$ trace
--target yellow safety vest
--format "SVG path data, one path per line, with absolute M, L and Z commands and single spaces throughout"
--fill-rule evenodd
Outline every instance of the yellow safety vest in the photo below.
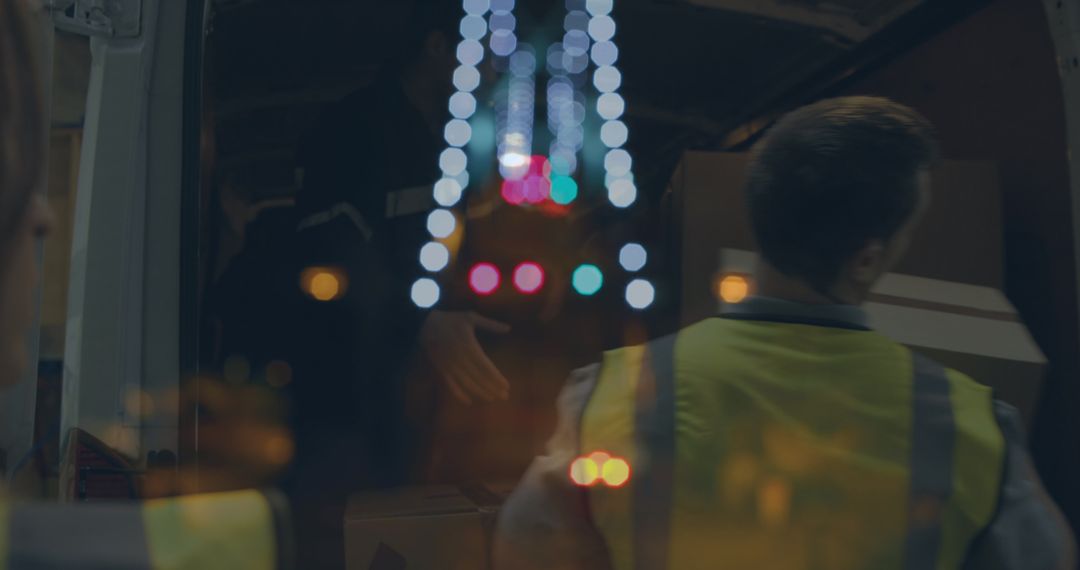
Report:
M 954 370 L 947 370 L 873 331 L 786 323 L 714 318 L 648 344 L 606 353 L 597 384 L 581 419 L 581 451 L 587 454 L 598 450 L 631 464 L 631 477 L 623 487 L 593 486 L 588 491 L 589 514 L 606 541 L 614 567 L 621 570 L 720 568 L 812 569 L 917 569 L 958 568 L 975 536 L 991 521 L 997 504 L 1005 456 L 1004 439 L 995 421 L 991 391 Z
M 291 534 L 288 530 L 287 515 L 281 503 L 258 491 L 198 495 L 139 503 L 91 504 L 68 505 L 31 503 L 23 504 L 0 504 L 0 570 L 18 570 L 24 568 L 41 568 L 133 570 L 275 570 L 291 566 Z

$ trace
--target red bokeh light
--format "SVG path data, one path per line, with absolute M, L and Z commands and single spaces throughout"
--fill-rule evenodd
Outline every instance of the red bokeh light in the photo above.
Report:
M 550 161 L 545 157 L 537 155 L 529 158 L 528 168 L 521 177 L 504 180 L 501 186 L 501 195 L 506 202 L 513 205 L 519 205 L 524 203 L 535 204 L 540 204 L 549 199 L 551 192 L 551 182 L 550 177 L 552 170 Z
M 535 155 L 530 158 L 528 173 L 529 176 L 550 177 L 551 167 L 550 163 L 546 157 L 538 155 Z
M 514 272 L 513 279 L 515 288 L 522 293 L 527 294 L 531 294 L 535 293 L 541 289 L 545 280 L 545 275 L 543 270 L 540 265 L 532 262 L 528 262 L 518 265 Z
M 470 288 L 478 295 L 487 295 L 491 294 L 497 290 L 501 280 L 501 276 L 497 268 L 493 265 L 489 263 L 479 263 L 470 270 L 469 279 Z
M 551 185 L 550 181 L 541 176 L 531 174 L 524 179 L 524 199 L 531 204 L 538 204 L 547 199 L 550 195 Z
M 504 200 L 509 203 L 515 205 L 521 204 L 526 200 L 525 185 L 524 180 L 520 179 L 514 180 L 504 180 L 501 189 L 501 194 Z

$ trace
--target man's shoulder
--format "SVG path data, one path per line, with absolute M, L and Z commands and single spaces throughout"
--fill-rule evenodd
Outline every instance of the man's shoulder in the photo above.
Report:
M 966 403 L 970 405 L 976 405 L 981 408 L 992 409 L 995 402 L 993 389 L 986 385 L 979 382 L 974 378 L 966 373 L 951 367 L 923 353 L 918 348 L 910 349 L 904 348 L 912 354 L 913 359 L 920 361 L 940 370 L 949 383 L 949 389 L 954 405 L 961 405 Z
M 648 359 L 665 358 L 672 358 L 675 345 L 687 329 L 684 329 L 671 334 L 655 338 L 639 344 L 629 345 L 604 351 L 601 365 L 605 369 L 613 366 L 621 368 L 628 366 L 638 366 Z M 597 367 L 596 371 L 601 370 Z
M 367 140 L 375 141 L 382 138 L 382 131 L 390 126 L 399 106 L 398 101 L 391 89 L 381 83 L 375 83 L 350 93 L 341 99 L 324 107 L 309 130 L 301 145 L 304 150 L 318 150 L 327 145 L 340 144 L 339 137 L 346 136 L 357 143 Z

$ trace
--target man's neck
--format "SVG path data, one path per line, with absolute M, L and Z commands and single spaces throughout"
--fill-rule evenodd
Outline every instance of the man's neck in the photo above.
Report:
M 774 298 L 803 304 L 816 305 L 834 305 L 838 304 L 855 305 L 862 305 L 862 296 L 853 291 L 848 291 L 841 287 L 834 287 L 828 291 L 819 291 L 808 283 L 788 276 L 775 269 L 768 263 L 759 260 L 755 270 L 755 295 Z

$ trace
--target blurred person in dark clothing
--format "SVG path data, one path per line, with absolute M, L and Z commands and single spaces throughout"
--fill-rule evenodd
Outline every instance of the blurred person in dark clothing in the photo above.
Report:
M 339 292 L 327 303 L 307 295 L 300 334 L 311 375 L 320 388 L 304 396 L 297 406 L 313 405 L 321 420 L 343 419 L 365 421 L 385 436 L 401 407 L 401 378 L 417 347 L 430 361 L 449 392 L 465 403 L 506 399 L 510 386 L 479 346 L 477 331 L 505 333 L 509 327 L 474 313 L 418 309 L 410 297 L 411 284 L 423 273 L 417 257 L 421 246 L 431 239 L 426 229 L 426 216 L 435 206 L 431 188 L 440 176 L 437 159 L 443 147 L 441 132 L 448 115 L 445 105 L 452 91 L 451 76 L 456 63 L 453 48 L 461 7 L 445 2 L 420 2 L 415 9 L 415 38 L 386 67 L 370 88 L 354 93 L 328 110 L 302 142 L 298 162 L 303 172 L 302 189 L 298 197 L 298 253 L 301 270 L 328 269 L 338 281 Z M 395 484 L 405 477 L 402 464 L 383 465 L 371 473 L 373 485 Z M 396 454 L 401 444 L 381 438 L 372 445 L 386 446 L 385 453 Z M 364 410 L 350 408 L 359 399 Z
M 217 187 L 220 221 L 217 225 L 216 248 L 209 261 L 211 274 L 205 302 L 210 323 L 206 330 L 213 368 L 224 371 L 227 363 L 242 363 L 246 378 L 231 373 L 230 381 L 266 383 L 266 367 L 276 361 L 284 362 L 288 353 L 287 337 L 279 332 L 281 300 L 293 294 L 295 287 L 292 267 L 281 262 L 290 257 L 297 221 L 293 200 L 289 198 L 258 199 L 256 189 L 260 185 L 254 167 L 227 170 Z
M 410 297 L 412 283 L 422 275 L 417 253 L 430 238 L 426 228 L 427 215 L 435 206 L 431 189 L 440 176 L 438 164 L 455 60 L 455 39 L 462 14 L 459 2 L 421 1 L 414 7 L 412 40 L 384 68 L 371 87 L 351 95 L 328 110 L 301 143 L 297 164 L 302 170 L 302 188 L 297 200 L 296 279 L 304 293 L 289 324 L 293 332 L 291 363 L 295 372 L 292 393 L 297 456 L 289 485 L 295 498 L 325 527 L 311 530 L 312 540 L 326 544 L 315 550 L 339 553 L 342 509 L 348 493 L 365 488 L 384 488 L 422 479 L 428 446 L 425 426 L 434 414 L 439 390 L 469 404 L 507 399 L 511 386 L 480 347 L 478 333 L 507 333 L 510 327 L 472 312 L 418 309 Z M 441 386 L 405 379 L 432 376 L 441 380 Z M 425 366 L 435 374 L 409 374 L 414 366 Z

